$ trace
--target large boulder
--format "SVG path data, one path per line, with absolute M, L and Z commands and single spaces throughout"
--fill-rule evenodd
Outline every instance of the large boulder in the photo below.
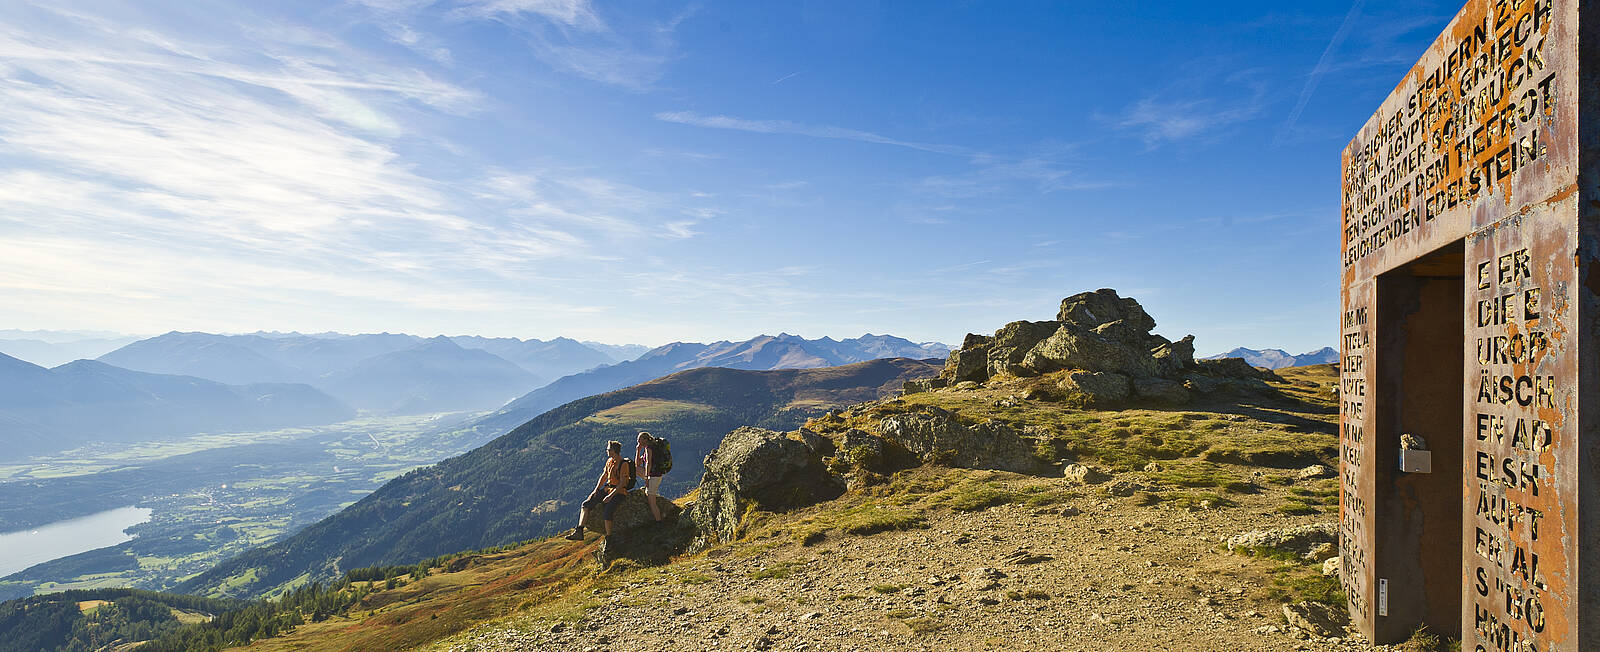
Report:
M 1023 359 L 1022 365 L 1041 373 L 1063 369 L 1076 369 L 1101 372 L 1113 372 L 1134 377 L 1143 377 L 1156 375 L 1158 367 L 1147 351 L 1141 348 L 1135 348 L 1071 324 L 1063 324 L 1056 332 L 1035 346 Z
M 664 497 L 657 497 L 656 504 L 663 517 L 661 522 L 656 522 L 648 504 L 648 498 L 640 486 L 624 496 L 613 516 L 612 531 L 603 541 L 597 553 L 601 564 L 608 565 L 617 558 L 627 558 L 649 563 L 665 563 L 673 555 L 683 551 L 693 535 L 692 525 L 680 518 L 684 510 L 671 500 Z M 601 509 L 593 509 L 582 523 L 590 532 L 602 533 L 606 532 Z
M 1252 366 L 1242 358 L 1221 358 L 1200 360 L 1196 361 L 1198 369 L 1202 373 L 1217 377 L 1242 380 L 1282 381 L 1281 377 L 1268 370 Z
M 837 447 L 831 439 L 810 429 L 802 427 L 797 433 L 801 442 L 807 446 L 814 454 L 820 457 L 826 457 L 834 455 L 837 451 Z
M 1147 334 L 1157 324 L 1135 299 L 1119 297 L 1114 289 L 1101 289 L 1096 291 L 1076 294 L 1063 300 L 1056 321 L 1073 323 L 1087 329 L 1093 329 L 1104 324 L 1121 321 L 1134 331 Z
M 988 379 L 988 350 L 984 348 L 964 348 L 952 352 L 941 374 L 950 384 L 954 384 L 965 381 L 983 382 Z
M 717 448 L 706 457 L 698 496 L 688 515 L 704 537 L 712 540 L 727 540 L 739 537 L 741 521 L 747 511 L 754 509 L 782 511 L 834 498 L 843 493 L 843 488 L 826 470 L 819 455 L 809 446 L 782 433 L 754 427 L 742 427 L 729 434 Z
M 613 516 L 612 531 L 616 533 L 649 528 L 657 525 L 651 512 L 642 486 L 638 486 L 623 497 Z M 677 520 L 683 510 L 671 500 L 664 497 L 658 497 L 656 503 L 663 516 L 663 521 Z M 605 529 L 601 508 L 592 509 L 582 524 L 591 532 L 604 533 Z
M 1136 378 L 1132 380 L 1132 392 L 1143 399 L 1156 403 L 1175 406 L 1188 404 L 1192 398 L 1185 386 L 1176 381 L 1159 378 L 1152 377 L 1148 378 Z
M 1083 397 L 1086 407 L 1107 407 L 1119 404 L 1127 400 L 1132 390 L 1128 376 L 1112 372 L 1100 372 L 1078 371 L 1070 373 L 1058 383 L 1062 389 L 1077 393 Z
M 1035 473 L 1041 465 L 1016 429 L 1001 422 L 990 420 L 970 426 L 962 424 L 949 412 L 931 407 L 927 411 L 892 415 L 879 422 L 878 431 L 925 461 L 942 463 L 961 468 L 994 469 L 1025 473 Z
M 1006 373 L 1017 375 L 1028 375 L 1030 370 L 1021 364 L 1025 356 L 1041 341 L 1052 335 L 1060 326 L 1060 322 L 1048 321 L 1036 322 L 1018 321 L 1008 324 L 995 333 L 987 353 L 988 371 L 991 376 Z
M 1159 342 L 1163 343 L 1164 339 L 1152 339 L 1160 336 L 1153 336 L 1147 331 L 1141 330 L 1125 321 L 1120 320 L 1102 324 L 1091 329 L 1095 334 L 1105 339 L 1127 347 L 1141 351 L 1145 351 L 1152 348 Z
M 1162 375 L 1172 377 L 1187 371 L 1193 370 L 1197 366 L 1194 357 L 1194 335 L 1189 335 L 1176 342 L 1169 342 L 1159 345 L 1152 350 L 1152 355 L 1161 371 Z

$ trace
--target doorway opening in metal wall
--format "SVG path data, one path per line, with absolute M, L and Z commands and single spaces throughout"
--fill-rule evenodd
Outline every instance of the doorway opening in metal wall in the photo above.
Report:
M 1439 635 L 1461 636 L 1463 478 L 1464 466 L 1463 366 L 1465 317 L 1464 242 L 1459 240 L 1377 278 L 1378 311 L 1377 433 L 1377 518 L 1386 523 L 1380 530 L 1391 533 L 1378 541 L 1379 577 L 1387 580 L 1388 593 L 1380 629 L 1406 632 L 1424 624 Z

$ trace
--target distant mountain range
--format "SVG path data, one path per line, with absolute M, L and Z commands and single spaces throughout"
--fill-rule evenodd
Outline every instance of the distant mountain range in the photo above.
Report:
M 334 422 L 351 418 L 355 412 L 344 403 L 308 385 L 275 383 L 230 385 L 191 376 L 153 374 L 124 369 L 96 361 L 81 360 L 49 369 L 0 353 L 0 442 L 0 459 L 17 459 L 35 454 L 68 449 L 89 442 L 121 442 L 208 432 L 273 429 Z
M 5 354 L 4 375 L 0 375 L 0 437 L 21 442 L 9 453 L 30 454 L 67 449 L 87 441 L 149 440 L 212 431 L 233 431 L 323 424 L 351 418 L 356 410 L 385 415 L 502 408 L 473 426 L 487 437 L 503 433 L 558 405 L 691 369 L 713 367 L 756 370 L 830 367 L 889 357 L 927 358 L 948 356 L 948 347 L 871 334 L 858 338 L 809 340 L 791 335 L 761 336 L 743 342 L 677 343 L 636 354 L 643 346 L 586 344 L 566 337 L 547 341 L 467 336 L 425 338 L 391 333 L 352 335 L 261 332 L 239 335 L 174 332 L 125 344 L 90 361 L 80 360 L 49 369 Z M 65 333 L 51 333 L 37 343 L 60 347 L 82 342 Z M 633 356 L 639 359 L 618 362 L 615 356 Z
M 1335 349 L 1328 347 L 1299 355 L 1291 355 L 1280 349 L 1271 349 L 1257 350 L 1240 347 L 1205 359 L 1242 358 L 1252 365 L 1272 369 L 1338 362 L 1338 353 Z
M 48 333 L 37 337 L 0 338 L 0 353 L 46 367 L 53 367 L 80 359 L 92 359 L 138 340 L 141 338 L 128 336 L 77 338 L 51 337 Z M 13 333 L 24 333 L 20 331 L 9 331 Z
M 230 383 L 297 382 L 315 386 L 362 410 L 395 414 L 492 408 L 554 379 L 618 361 L 609 355 L 565 337 L 548 341 L 468 336 L 425 338 L 403 334 L 336 334 L 260 333 L 241 335 L 175 332 L 135 342 L 99 357 L 100 362 L 147 372 L 189 375 Z
M 788 334 L 763 335 L 741 342 L 722 341 L 709 344 L 679 342 L 656 348 L 632 360 L 565 377 L 520 397 L 475 424 L 486 431 L 500 433 L 516 427 L 553 408 L 574 400 L 619 389 L 685 370 L 708 367 L 753 370 L 830 367 L 884 358 L 946 358 L 951 348 L 939 343 L 918 344 L 898 337 L 869 334 L 857 338 L 834 340 L 827 337 L 811 340 Z
M 353 335 L 262 332 L 242 335 L 173 332 L 129 344 L 98 357 L 99 361 L 132 370 L 200 377 L 231 384 L 304 382 L 361 410 L 389 415 L 507 407 L 488 424 L 502 433 L 549 409 L 572 400 L 625 387 L 687 369 L 715 366 L 740 369 L 815 368 L 893 357 L 927 358 L 948 356 L 949 348 L 939 343 L 919 344 L 891 336 L 868 334 L 858 338 L 809 340 L 792 335 L 762 336 L 743 342 L 677 343 L 649 350 L 639 345 L 606 345 L 559 338 L 547 341 L 467 336 L 425 338 L 391 333 Z
M 414 414 L 460 410 L 492 409 L 503 405 L 524 389 L 542 385 L 545 381 L 507 360 L 484 350 L 463 348 L 452 339 L 441 336 L 412 347 L 368 358 L 346 369 L 330 373 L 318 379 L 317 385 L 353 405 L 383 413 Z
M 606 354 L 619 362 L 631 361 L 650 351 L 652 347 L 636 344 L 617 345 L 585 340 L 580 343 L 586 346 Z
M 688 370 L 624 389 L 576 400 L 548 411 L 478 449 L 396 478 L 359 502 L 276 543 L 244 553 L 176 586 L 177 591 L 201 595 L 257 596 L 290 581 L 328 580 L 347 570 L 365 566 L 408 563 L 438 555 L 525 540 L 573 523 L 575 507 L 592 488 L 608 438 L 626 442 L 625 454 L 633 456 L 633 434 L 644 429 L 670 438 L 675 462 L 663 489 L 669 496 L 681 493 L 699 482 L 704 458 L 730 430 L 746 424 L 788 430 L 827 410 L 896 394 L 905 381 L 934 376 L 943 365 L 933 361 L 889 359 L 821 369 L 741 370 L 710 368 Z M 687 346 L 720 350 L 736 359 L 749 352 L 762 359 L 795 355 L 788 345 L 765 351 L 784 335 L 750 347 L 728 344 Z

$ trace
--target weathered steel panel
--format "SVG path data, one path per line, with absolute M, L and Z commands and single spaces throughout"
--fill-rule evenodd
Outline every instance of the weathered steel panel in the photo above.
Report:
M 1586 126 L 1580 147 L 1579 108 L 1591 103 L 1594 81 L 1580 77 L 1580 61 L 1594 60 L 1593 18 L 1576 0 L 1474 0 L 1463 8 L 1342 154 L 1341 557 L 1352 617 L 1358 628 L 1379 644 L 1403 639 L 1417 623 L 1412 601 L 1428 602 L 1429 592 L 1459 590 L 1463 650 L 1600 650 L 1592 621 L 1597 585 L 1581 574 L 1580 556 L 1598 558 L 1597 526 L 1579 508 L 1597 508 L 1596 441 L 1580 447 L 1580 436 L 1595 429 L 1579 416 L 1594 391 L 1580 392 L 1580 378 L 1593 378 L 1596 345 L 1578 335 L 1595 317 L 1600 274 L 1593 262 L 1600 248 L 1595 232 L 1595 129 Z M 1462 338 L 1462 460 L 1433 458 L 1433 467 L 1460 466 L 1461 541 L 1411 541 L 1429 516 L 1399 502 L 1395 490 L 1410 481 L 1396 469 L 1400 432 L 1377 416 L 1407 378 L 1392 350 L 1377 346 L 1401 326 L 1383 321 L 1379 277 L 1411 273 L 1461 278 L 1464 332 L 1439 335 Z M 1449 588 L 1421 578 L 1429 545 L 1436 554 L 1459 545 L 1462 582 Z M 1412 271 L 1416 261 L 1460 242 L 1465 250 L 1457 271 Z

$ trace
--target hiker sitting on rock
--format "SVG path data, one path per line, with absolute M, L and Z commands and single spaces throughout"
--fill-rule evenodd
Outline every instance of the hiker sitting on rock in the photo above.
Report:
M 592 509 L 601 505 L 606 536 L 611 534 L 613 517 L 616 509 L 626 495 L 628 486 L 632 480 L 629 467 L 630 462 L 621 456 L 622 444 L 617 441 L 610 441 L 607 445 L 608 458 L 596 487 L 589 497 L 582 503 L 579 524 L 565 537 L 570 540 L 578 541 L 583 539 L 585 528 L 583 524 Z
M 638 435 L 635 459 L 637 463 L 637 471 L 644 477 L 644 489 L 652 515 L 657 523 L 662 522 L 662 516 L 656 501 L 660 491 L 660 486 L 664 470 L 660 468 L 652 447 L 656 445 L 655 438 L 648 432 L 641 431 Z

